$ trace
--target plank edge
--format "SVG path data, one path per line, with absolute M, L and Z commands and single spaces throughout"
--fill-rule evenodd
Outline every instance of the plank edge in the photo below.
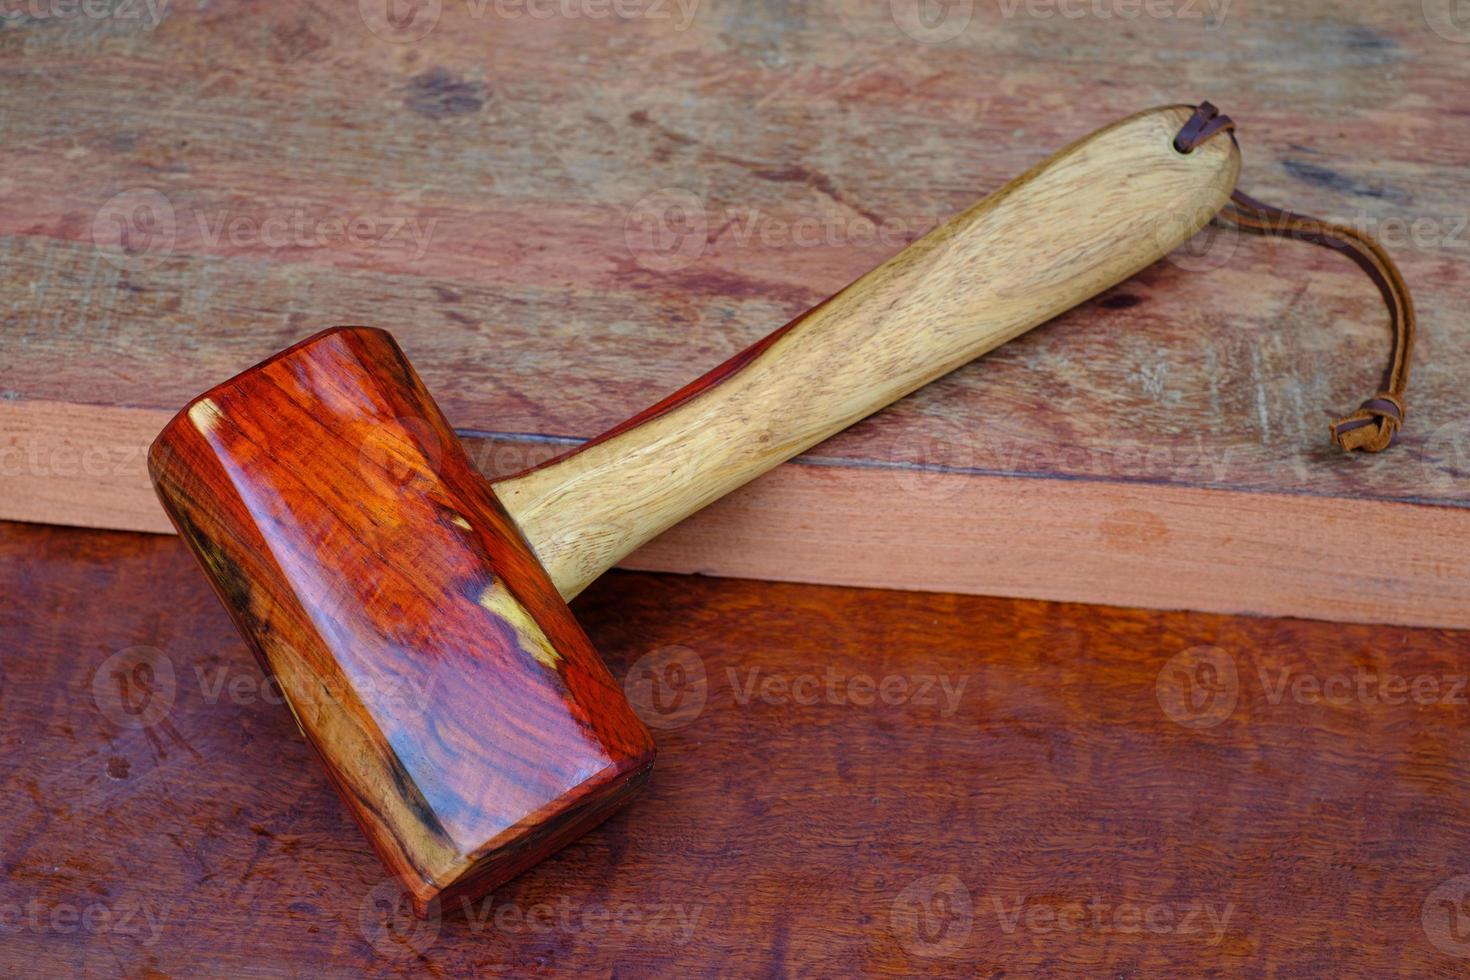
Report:
M 950 592 L 1125 606 L 1451 628 L 1470 628 L 1470 556 L 1453 545 L 1470 537 L 1470 509 L 1398 502 L 1109 482 L 866 468 L 799 462 L 783 465 L 677 526 L 624 561 L 622 568 L 918 591 Z M 146 477 L 146 447 L 171 414 L 160 410 L 20 401 L 0 404 L 0 519 L 156 533 L 172 532 Z M 471 455 L 484 461 L 484 447 L 471 440 Z M 558 446 L 538 443 L 532 452 L 553 452 Z

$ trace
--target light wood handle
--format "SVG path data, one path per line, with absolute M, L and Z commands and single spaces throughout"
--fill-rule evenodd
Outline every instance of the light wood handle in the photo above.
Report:
M 648 411 L 553 463 L 495 483 L 496 494 L 520 527 L 563 596 L 569 599 L 620 559 L 677 522 L 753 478 L 906 394 L 1138 272 L 1184 242 L 1224 205 L 1236 182 L 1240 155 L 1229 137 L 1214 138 L 1187 155 L 1174 150 L 1173 139 L 1193 110 L 1188 105 L 1151 109 L 1112 124 L 1062 150 L 914 243 L 752 349 Z

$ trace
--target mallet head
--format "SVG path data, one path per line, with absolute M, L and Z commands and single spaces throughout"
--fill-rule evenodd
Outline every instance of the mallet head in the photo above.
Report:
M 275 676 L 302 731 L 320 755 L 337 790 L 383 860 L 425 915 L 436 900 L 483 894 L 591 829 L 631 796 L 652 770 L 653 742 L 512 520 L 468 460 L 438 408 L 390 335 L 375 329 L 339 328 L 309 338 L 194 399 L 160 434 L 149 451 L 150 472 L 164 507 L 267 672 Z

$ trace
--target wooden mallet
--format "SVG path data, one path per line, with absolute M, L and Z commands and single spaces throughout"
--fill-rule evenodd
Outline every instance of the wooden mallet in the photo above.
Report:
M 1131 276 L 1184 242 L 1227 203 L 1239 170 L 1239 152 L 1227 137 L 1182 153 L 1172 144 L 1194 107 L 1172 105 L 1125 118 L 1062 150 L 738 356 L 631 420 L 556 461 L 490 484 L 475 471 L 438 408 L 392 337 L 381 330 L 345 326 L 311 337 L 197 397 L 170 422 L 149 450 L 150 473 L 164 506 L 263 666 L 275 679 L 347 806 L 421 915 L 449 896 L 477 897 L 580 836 L 629 799 L 651 771 L 655 745 L 566 605 L 606 568 L 692 512 L 918 387 Z

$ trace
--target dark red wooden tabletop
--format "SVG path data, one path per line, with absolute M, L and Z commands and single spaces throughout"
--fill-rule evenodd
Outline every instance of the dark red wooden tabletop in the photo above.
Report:
M 591 637 L 655 731 L 660 760 L 645 793 L 596 832 L 483 900 L 422 923 L 411 918 L 274 693 L 176 538 L 0 524 L 0 973 L 53 976 L 514 974 L 959 975 L 1463 975 L 1470 967 L 1470 701 L 1465 633 L 623 573 L 610 574 L 573 605 Z

